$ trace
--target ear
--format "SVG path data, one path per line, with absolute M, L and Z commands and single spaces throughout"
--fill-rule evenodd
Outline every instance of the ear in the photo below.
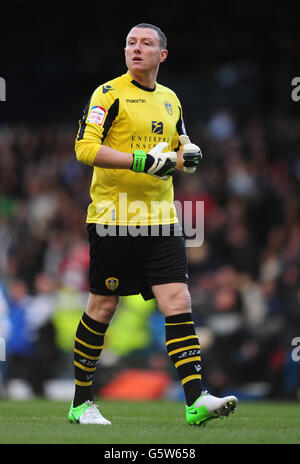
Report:
M 165 49 L 164 48 L 161 52 L 160 61 L 160 63 L 162 63 L 166 60 L 168 53 L 169 52 Z

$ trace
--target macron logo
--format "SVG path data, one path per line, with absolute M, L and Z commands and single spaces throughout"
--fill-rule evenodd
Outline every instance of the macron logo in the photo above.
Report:
M 110 91 L 110 90 L 114 90 L 111 86 L 107 84 L 108 85 L 103 85 L 102 90 L 103 90 L 103 94 L 104 94 Z

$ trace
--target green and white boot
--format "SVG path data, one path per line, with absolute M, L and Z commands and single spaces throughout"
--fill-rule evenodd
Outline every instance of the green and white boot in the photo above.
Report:
M 231 413 L 233 413 L 238 403 L 237 397 L 233 396 L 227 396 L 223 398 L 219 398 L 211 395 L 205 390 L 194 403 L 190 406 L 186 406 L 186 420 L 188 424 L 193 425 L 206 425 L 210 420 L 221 417 L 227 416 Z
M 87 401 L 76 407 L 73 407 L 73 401 L 69 410 L 68 417 L 69 421 L 73 423 L 84 424 L 84 425 L 89 424 L 93 424 L 110 425 L 111 422 L 104 418 L 98 410 L 98 406 L 92 401 Z

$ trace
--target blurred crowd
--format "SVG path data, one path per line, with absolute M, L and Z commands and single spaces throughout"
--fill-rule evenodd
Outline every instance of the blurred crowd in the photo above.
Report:
M 204 201 L 204 242 L 201 247 L 188 247 L 190 283 L 194 318 L 202 347 L 203 378 L 209 390 L 217 394 L 250 384 L 266 385 L 265 396 L 295 398 L 299 393 L 299 364 L 291 359 L 292 339 L 300 335 L 300 211 L 299 207 L 300 159 L 298 155 L 300 139 L 300 120 L 278 111 L 268 116 L 257 112 L 241 123 L 228 109 L 218 108 L 204 121 L 194 121 L 189 132 L 193 142 L 200 145 L 204 156 L 200 169 L 195 176 L 176 172 L 174 177 L 175 197 L 178 201 L 191 200 Z M 63 362 L 64 354 L 72 353 L 72 338 L 79 318 L 84 310 L 88 289 L 89 251 L 85 226 L 86 210 L 89 203 L 91 168 L 77 162 L 74 152 L 74 140 L 77 128 L 59 124 L 0 126 L 0 334 L 6 341 L 7 363 L 1 363 L 3 385 L 12 378 L 25 378 L 30 382 L 36 395 L 42 395 L 44 380 L 61 375 L 72 375 L 72 364 L 67 369 Z M 132 355 L 141 350 L 149 356 L 165 353 L 162 322 L 154 308 L 143 312 L 149 336 L 138 346 L 132 345 Z M 122 356 L 123 352 L 108 338 L 108 350 Z

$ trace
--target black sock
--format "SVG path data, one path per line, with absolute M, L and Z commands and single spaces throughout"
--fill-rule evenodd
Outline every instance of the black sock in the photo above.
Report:
M 77 329 L 75 338 L 74 355 L 75 383 L 75 392 L 73 406 L 75 407 L 88 400 L 93 401 L 92 386 L 92 380 L 103 346 L 105 333 L 108 327 L 108 324 L 103 324 L 91 318 L 84 312 Z
M 182 313 L 177 315 L 171 316 L 165 318 L 166 341 L 166 345 L 168 353 L 177 370 L 182 383 L 186 399 L 186 402 L 188 406 L 192 405 L 196 399 L 200 396 L 202 389 L 200 369 L 201 371 L 200 360 L 200 347 L 197 335 L 196 335 L 191 313 Z

